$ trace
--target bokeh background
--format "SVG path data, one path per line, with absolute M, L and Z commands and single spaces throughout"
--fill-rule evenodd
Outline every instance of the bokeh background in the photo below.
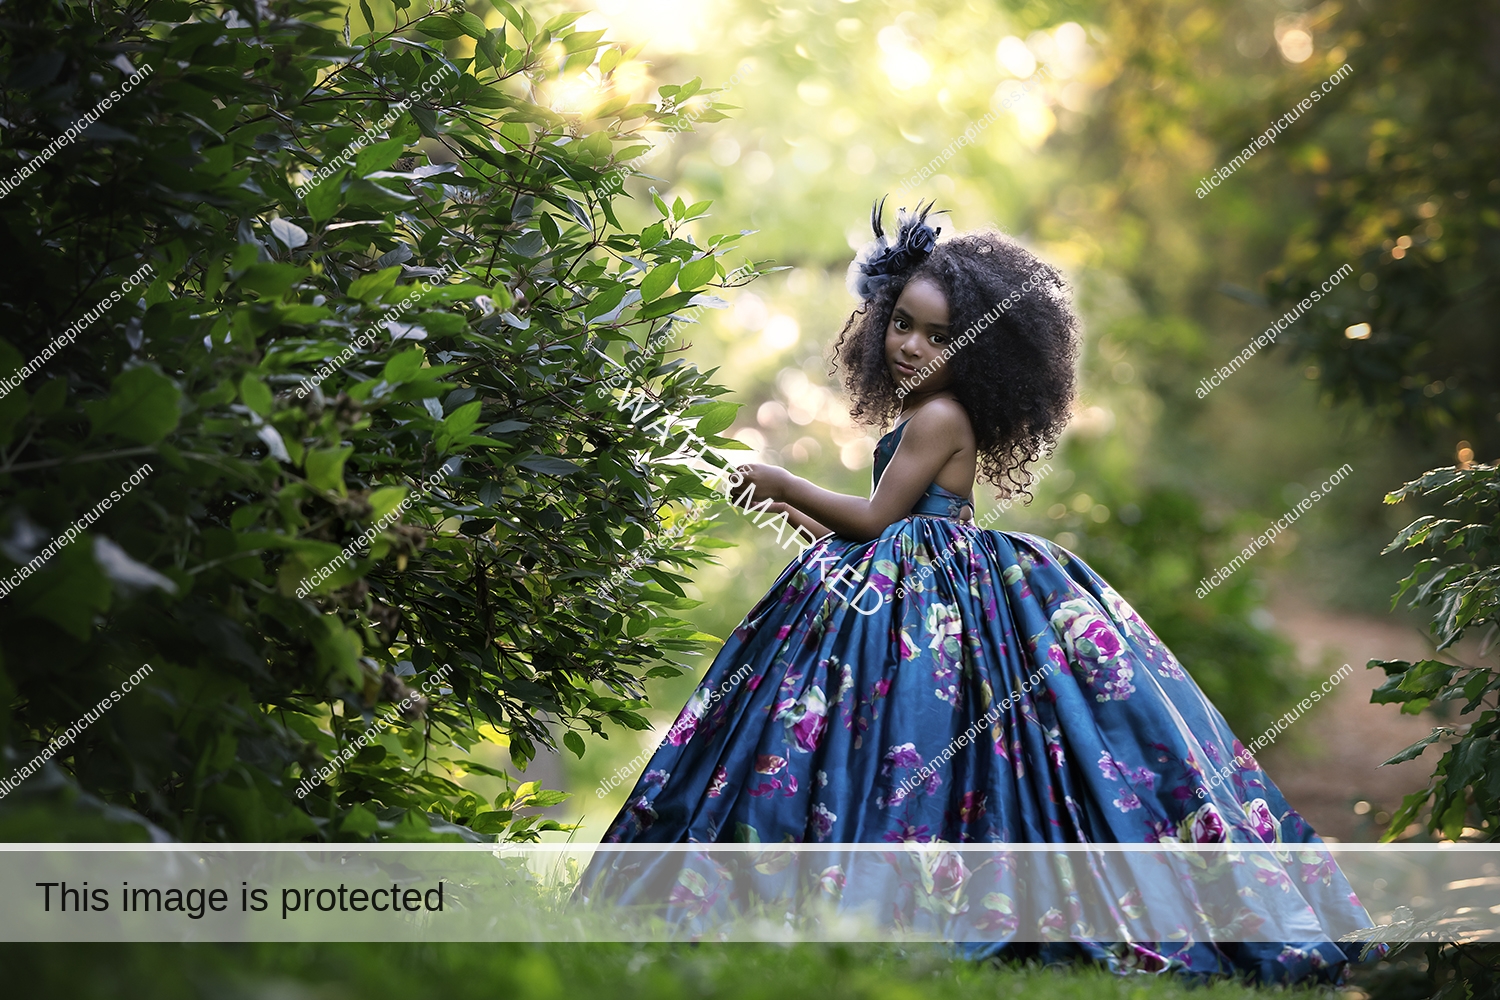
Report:
M 1495 423 L 1474 383 L 1494 372 L 1493 324 L 1444 331 L 1453 344 L 1376 351 L 1397 296 L 1414 294 L 1391 278 L 1441 266 L 1459 234 L 1500 182 L 1463 192 L 1444 171 L 1473 153 L 1421 133 L 1442 128 L 1439 90 L 1459 84 L 1413 54 L 1410 32 L 1462 33 L 1461 19 L 1396 2 L 1374 7 L 1256 0 L 1230 5 L 1160 0 L 1101 3 L 815 0 L 783 6 L 751 0 L 600 0 L 579 25 L 640 48 L 640 62 L 615 72 L 614 92 L 650 100 L 658 83 L 698 77 L 735 111 L 690 133 L 658 133 L 628 188 L 643 218 L 650 214 L 649 192 L 715 203 L 705 231 L 750 230 L 744 252 L 785 269 L 723 294 L 729 305 L 679 329 L 680 351 L 732 387 L 742 408 L 732 432 L 759 460 L 780 464 L 833 490 L 867 492 L 873 443 L 886 428 L 853 425 L 828 358 L 854 300 L 844 285 L 849 259 L 869 235 L 870 204 L 889 194 L 888 210 L 935 198 L 946 230 L 995 226 L 1065 270 L 1087 331 L 1081 396 L 1070 428 L 1031 504 L 1002 514 L 998 526 L 1041 533 L 1082 554 L 1145 615 L 1243 736 L 1257 733 L 1346 662 L 1356 671 L 1261 758 L 1317 829 L 1339 839 L 1375 839 L 1404 794 L 1426 783 L 1424 765 L 1377 766 L 1432 725 L 1367 702 L 1378 677 L 1367 658 L 1420 655 L 1426 646 L 1416 619 L 1390 610 L 1390 594 L 1410 563 L 1380 550 L 1417 512 L 1383 505 L 1383 494 L 1425 470 L 1489 447 Z M 708 662 L 693 675 L 653 684 L 652 730 L 592 740 L 583 760 L 545 755 L 528 774 L 574 794 L 552 814 L 582 823 L 578 840 L 598 839 Z M 726 636 L 791 557 L 727 508 L 717 532 L 735 545 L 695 578 L 693 620 L 708 633 Z M 1327 304 L 1201 400 L 1194 389 L 1304 293 L 1298 281 L 1320 281 L 1347 261 L 1356 269 Z M 1202 600 L 1196 584 L 1346 462 L 1354 471 L 1280 539 Z M 1197 185 L 1346 62 L 1352 72 L 1277 140 L 1202 199 Z M 606 95 L 596 75 L 569 76 L 548 96 L 559 110 L 590 106 Z

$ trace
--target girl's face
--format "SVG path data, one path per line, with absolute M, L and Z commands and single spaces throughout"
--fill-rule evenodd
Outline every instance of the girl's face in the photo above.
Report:
M 946 388 L 952 382 L 952 373 L 941 357 L 944 348 L 950 341 L 948 304 L 942 288 L 929 278 L 919 277 L 908 282 L 895 303 L 885 336 L 885 356 L 889 370 L 898 387 L 898 396 L 905 398 L 912 395 L 927 397 Z M 928 372 L 924 377 L 921 373 L 925 366 Z

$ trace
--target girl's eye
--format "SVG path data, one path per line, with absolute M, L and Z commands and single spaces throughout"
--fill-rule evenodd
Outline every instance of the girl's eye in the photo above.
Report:
M 897 317 L 894 321 L 895 327 L 899 330 L 906 330 L 909 325 L 906 320 Z
M 945 335 L 935 335 L 930 338 L 933 344 L 938 345 L 943 345 L 948 343 L 949 338 Z

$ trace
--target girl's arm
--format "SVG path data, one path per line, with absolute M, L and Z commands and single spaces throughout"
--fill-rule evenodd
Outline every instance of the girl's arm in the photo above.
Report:
M 815 540 L 831 533 L 830 529 L 789 504 L 777 501 L 771 504 L 767 509 L 772 514 L 780 513 L 785 515 L 793 528 L 802 528 Z
M 739 467 L 744 476 L 743 491 L 754 490 L 753 503 L 770 496 L 837 534 L 860 542 L 877 538 L 887 526 L 906 516 L 950 458 L 959 451 L 968 432 L 967 416 L 955 400 L 938 399 L 922 406 L 908 421 L 901 441 L 874 494 L 868 499 L 829 491 L 778 467 L 754 464 Z

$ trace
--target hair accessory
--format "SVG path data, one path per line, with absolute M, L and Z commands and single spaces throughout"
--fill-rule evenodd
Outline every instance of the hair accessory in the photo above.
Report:
M 885 285 L 919 266 L 933 250 L 941 230 L 927 224 L 926 219 L 936 201 L 930 201 L 924 206 L 919 203 L 915 212 L 909 212 L 903 207 L 898 211 L 897 230 L 894 236 L 886 236 L 881 221 L 886 197 L 872 207 L 871 224 L 876 238 L 862 247 L 849 267 L 846 283 L 850 291 L 863 300 L 869 300 Z

